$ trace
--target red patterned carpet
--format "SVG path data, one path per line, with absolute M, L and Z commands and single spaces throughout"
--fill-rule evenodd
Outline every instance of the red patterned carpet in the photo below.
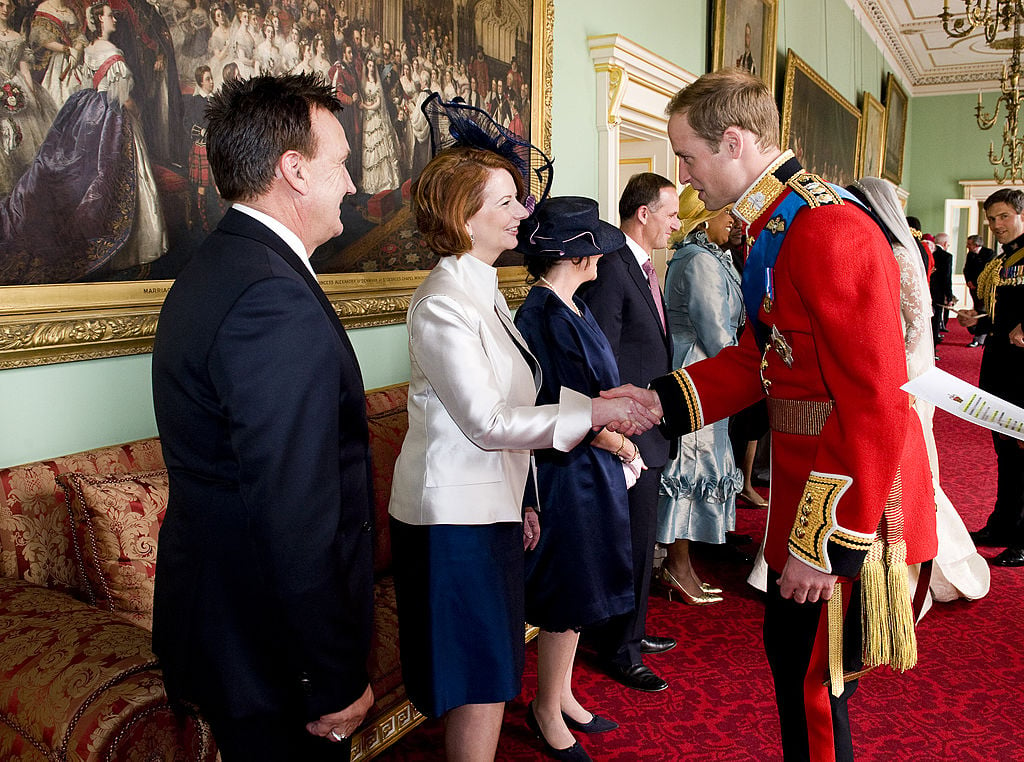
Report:
M 578 696 L 590 709 L 620 722 L 620 730 L 581 740 L 595 760 L 667 760 L 780 761 L 779 734 L 769 673 L 761 645 L 762 605 L 756 592 L 745 583 L 747 566 L 709 551 L 698 560 L 705 577 L 725 588 L 726 601 L 704 608 L 669 602 L 660 593 L 653 594 L 647 632 L 678 638 L 679 647 L 665 655 L 649 657 L 647 663 L 671 683 L 668 691 L 647 695 L 621 687 L 582 661 L 575 670 Z M 914 762 L 977 760 L 1024 760 L 1020 693 L 1024 679 L 1024 569 L 993 569 L 991 594 L 979 601 L 936 604 L 919 626 L 920 664 L 904 676 L 878 670 L 864 678 L 850 705 L 855 749 L 859 760 Z M 981 527 L 995 499 L 995 469 L 990 434 L 937 411 L 935 425 L 943 487 L 971 529 Z M 508 706 L 497 759 L 528 760 L 544 758 L 538 743 L 525 728 L 525 706 L 536 690 L 535 648 L 529 648 L 523 694 Z M 982 349 L 966 349 L 967 332 L 953 324 L 939 351 L 941 367 L 976 384 Z M 380 758 L 387 761 L 441 759 L 443 742 L 439 723 L 419 727 Z M 738 530 L 761 537 L 765 512 L 739 509 Z M 987 557 L 998 551 L 984 548 Z

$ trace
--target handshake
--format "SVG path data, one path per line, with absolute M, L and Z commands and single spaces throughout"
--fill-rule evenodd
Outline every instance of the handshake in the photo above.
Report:
M 602 392 L 600 397 L 592 400 L 592 425 L 596 431 L 603 427 L 630 436 L 647 431 L 661 421 L 663 413 L 659 397 L 654 391 L 637 387 L 629 383 Z

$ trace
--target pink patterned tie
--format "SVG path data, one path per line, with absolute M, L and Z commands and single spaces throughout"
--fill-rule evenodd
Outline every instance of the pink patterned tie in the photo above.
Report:
M 643 263 L 642 268 L 647 278 L 648 284 L 658 312 L 663 333 L 666 331 L 666 324 L 661 289 L 654 267 L 650 259 Z

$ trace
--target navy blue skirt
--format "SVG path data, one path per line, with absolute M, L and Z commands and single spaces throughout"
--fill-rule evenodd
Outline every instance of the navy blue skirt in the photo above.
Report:
M 391 518 L 391 536 L 403 679 L 409 699 L 422 714 L 436 718 L 461 705 L 507 702 L 519 695 L 524 662 L 524 556 L 521 524 L 509 522 L 484 525 L 409 525 Z

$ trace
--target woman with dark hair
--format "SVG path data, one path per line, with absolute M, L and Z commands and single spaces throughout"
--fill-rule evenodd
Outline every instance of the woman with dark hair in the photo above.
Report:
M 559 390 L 557 404 L 536 406 L 537 362 L 513 323 L 493 266 L 500 253 L 516 247 L 519 225 L 527 216 L 523 174 L 508 158 L 486 149 L 458 146 L 441 152 L 429 162 L 412 189 L 418 229 L 440 260 L 413 295 L 407 317 L 411 366 L 408 407 L 409 429 L 396 464 L 389 506 L 405 687 L 412 702 L 425 715 L 445 718 L 445 743 L 449 759 L 492 760 L 498 743 L 505 702 L 519 694 L 524 658 L 523 548 L 534 548 L 540 538 L 529 450 L 554 448 L 567 453 L 596 428 L 613 423 L 627 434 L 654 424 L 657 415 L 630 400 L 594 399 L 566 387 Z
M 637 446 L 622 434 L 603 429 L 566 452 L 546 448 L 536 453 L 538 489 L 543 532 L 535 550 L 526 556 L 526 620 L 542 628 L 538 640 L 538 693 L 528 710 L 527 722 L 544 744 L 547 753 L 557 759 L 590 760 L 569 729 L 591 734 L 616 729 L 617 724 L 589 712 L 575 698 L 572 688 L 572 671 L 580 630 L 633 610 L 634 598 L 627 489 L 645 468 Z M 514 320 L 540 364 L 544 379 L 537 400 L 540 405 L 556 402 L 563 387 L 591 397 L 620 384 L 618 368 L 611 346 L 584 302 L 574 296 L 581 284 L 596 279 L 598 258 L 626 245 L 621 230 L 600 220 L 597 202 L 584 197 L 550 198 L 538 206 L 534 215 L 520 225 L 519 247 L 534 285 Z

